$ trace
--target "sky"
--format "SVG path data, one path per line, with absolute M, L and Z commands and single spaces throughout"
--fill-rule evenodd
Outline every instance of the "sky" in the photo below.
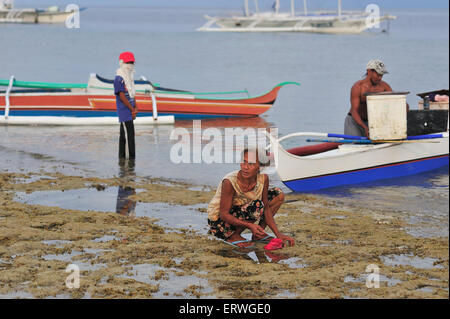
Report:
M 107 5 L 122 6 L 147 6 L 170 7 L 212 7 L 227 8 L 239 10 L 243 7 L 244 0 L 125 0 L 34 0 L 15 0 L 16 7 L 45 7 L 51 5 L 56 5 L 63 6 L 72 3 L 87 7 L 92 6 L 103 6 Z M 369 4 L 376 4 L 385 9 L 412 8 L 410 9 L 427 8 L 433 9 L 440 8 L 449 9 L 449 0 L 342 0 L 342 5 L 344 9 L 363 9 Z M 329 9 L 337 7 L 337 0 L 307 0 L 308 8 Z M 274 0 L 258 0 L 262 8 L 270 5 Z M 281 7 L 289 8 L 290 4 L 290 0 L 281 0 Z M 296 0 L 296 7 L 302 8 L 303 0 Z M 254 0 L 249 0 L 251 6 Z

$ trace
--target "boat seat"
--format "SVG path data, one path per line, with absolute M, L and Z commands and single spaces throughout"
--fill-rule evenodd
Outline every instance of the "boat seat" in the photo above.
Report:
M 290 153 L 297 156 L 305 156 L 317 154 L 325 152 L 331 150 L 336 149 L 343 143 L 339 143 L 325 142 L 327 143 L 322 143 L 318 144 L 299 147 L 291 148 L 286 151 Z

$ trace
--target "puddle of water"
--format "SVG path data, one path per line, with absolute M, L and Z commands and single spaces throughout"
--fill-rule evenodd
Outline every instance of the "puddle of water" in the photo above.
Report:
M 423 287 L 421 288 L 416 290 L 429 293 L 433 293 L 434 290 L 432 288 L 428 287 Z
M 71 299 L 71 296 L 66 294 L 59 294 L 55 296 L 48 296 L 43 299 Z
M 188 229 L 203 235 L 207 234 L 209 229 L 207 225 L 207 215 L 197 210 L 200 208 L 206 208 L 208 204 L 201 204 L 186 206 L 171 205 L 166 203 L 140 203 L 136 210 L 136 216 L 144 216 L 158 219 L 157 224 L 165 228 L 182 229 Z
M 101 269 L 106 268 L 109 266 L 106 264 L 100 263 L 96 264 L 92 264 L 89 262 L 84 262 L 76 261 L 71 263 L 78 266 L 81 272 L 82 271 L 95 271 Z
M 67 294 L 59 294 L 55 296 L 48 296 L 43 299 L 72 299 L 72 296 Z M 84 296 L 80 299 L 90 299 L 92 298 L 89 292 L 86 292 Z
M 73 251 L 69 254 L 70 253 L 58 254 L 51 254 L 42 256 L 43 259 L 49 261 L 55 260 L 60 261 L 67 262 L 71 262 L 72 258 L 74 257 L 83 254 L 81 253 L 83 252 Z
M 407 229 L 406 231 L 409 235 L 420 238 L 429 238 L 444 237 L 448 237 L 449 232 L 448 231 L 448 225 L 447 228 L 429 227 L 416 227 Z
M 360 283 L 364 285 L 365 288 L 366 286 L 366 281 L 369 274 L 362 274 L 357 278 L 352 277 L 354 276 L 347 276 L 344 278 L 344 282 Z M 387 286 L 389 287 L 394 286 L 402 282 L 401 280 L 384 276 L 385 275 L 380 274 L 379 277 L 380 283 L 383 282 L 387 282 Z
M 350 245 L 354 243 L 354 241 L 350 239 L 348 240 L 338 240 L 334 241 L 334 243 L 344 245 Z
M 177 265 L 179 265 L 183 262 L 185 258 L 176 257 L 172 259 Z
M 344 294 L 343 299 L 349 299 L 353 300 L 360 299 L 366 299 L 368 298 L 360 297 L 352 297 L 345 295 Z
M 97 263 L 99 264 L 92 264 L 89 262 L 85 262 L 80 260 L 72 261 L 72 258 L 76 256 L 82 255 L 83 252 L 77 251 L 73 251 L 70 253 L 58 254 L 54 254 L 44 255 L 42 258 L 45 260 L 56 260 L 74 264 L 78 266 L 81 271 L 95 271 L 99 269 L 106 268 L 108 264 Z M 85 248 L 84 253 L 92 254 L 96 257 L 103 252 L 110 251 L 112 250 L 96 249 Z
M 172 268 L 169 269 L 161 267 L 157 265 L 149 264 L 142 264 L 138 265 L 133 265 L 130 271 L 132 275 L 127 274 L 119 276 L 122 277 L 131 279 L 148 284 L 159 285 L 159 291 L 153 294 L 153 298 L 197 298 L 184 290 L 194 285 L 199 287 L 195 290 L 206 295 L 213 293 L 213 288 L 209 286 L 208 280 L 199 277 L 190 275 L 186 276 L 181 276 L 177 275 L 177 270 Z M 155 274 L 159 271 L 164 271 L 164 277 L 155 281 Z M 200 298 L 207 298 L 204 296 L 200 296 Z
M 415 268 L 425 269 L 440 268 L 445 268 L 441 265 L 434 265 L 434 262 L 438 261 L 438 259 L 428 257 L 422 258 L 415 256 L 411 254 L 401 254 L 399 255 L 389 255 L 380 257 L 384 264 L 388 266 L 411 266 Z
M 5 294 L 0 294 L 0 299 L 35 299 L 34 295 L 24 291 L 14 291 L 16 292 L 12 292 Z
M 104 236 L 96 238 L 93 240 L 91 241 L 96 242 L 107 242 L 115 240 L 120 241 L 120 238 L 117 237 L 112 235 L 104 235 Z
M 257 264 L 264 263 L 276 263 L 285 264 L 294 269 L 303 268 L 307 265 L 299 263 L 302 259 L 297 257 L 293 257 L 285 253 L 281 250 L 269 251 L 263 248 L 266 243 L 260 243 L 256 242 L 254 248 L 248 249 L 242 249 L 234 248 L 224 243 L 224 249 L 218 250 L 216 253 L 221 256 L 231 258 L 238 258 L 250 260 Z M 252 235 L 251 233 L 243 233 L 242 235 L 245 239 L 250 240 Z M 272 233 L 268 235 L 274 236 Z
M 43 240 L 42 243 L 49 245 L 55 245 L 56 248 L 63 248 L 66 244 L 70 244 L 71 242 L 72 241 L 62 240 Z
M 26 178 L 16 178 L 15 181 L 18 184 L 29 184 L 37 181 L 52 180 L 56 180 L 56 178 L 54 177 L 42 175 L 33 175 L 35 176 L 30 176 Z
M 275 296 L 275 298 L 286 299 L 291 299 L 296 297 L 297 295 L 297 293 L 293 293 L 288 290 L 284 290 L 280 292 Z M 301 291 L 303 289 L 301 288 L 297 288 L 297 291 Z
M 168 232 L 183 229 L 191 230 L 200 234 L 207 234 L 208 230 L 207 221 L 207 215 L 198 210 L 207 208 L 207 204 L 201 204 L 186 206 L 171 205 L 166 203 L 137 203 L 128 197 L 137 193 L 131 188 L 113 187 L 109 187 L 99 191 L 94 188 L 79 189 L 64 191 L 39 191 L 28 194 L 24 192 L 17 192 L 16 199 L 23 203 L 59 207 L 63 209 L 70 209 L 86 211 L 112 212 L 139 217 L 148 217 L 158 219 L 157 224 L 166 228 L 169 228 Z M 100 239 L 96 239 L 105 241 L 114 240 L 111 236 Z
M 331 216 L 326 219 L 332 220 L 335 219 L 342 220 L 348 217 L 340 215 L 335 215 L 337 216 Z
M 16 192 L 16 199 L 27 204 L 35 204 L 47 206 L 54 206 L 66 209 L 73 209 L 87 211 L 115 212 L 117 207 L 125 193 L 128 196 L 132 195 L 125 192 L 127 191 L 120 188 L 122 187 L 110 187 L 100 190 L 93 188 L 78 189 L 61 191 L 38 191 L 28 194 L 24 192 Z
M 288 268 L 297 269 L 308 267 L 307 266 L 307 265 L 303 263 L 301 263 L 302 259 L 298 257 L 293 257 L 279 261 L 280 264 L 286 264 L 290 267 Z
M 211 187 L 205 186 L 192 186 L 186 189 L 189 189 L 187 190 L 196 191 L 211 191 Z

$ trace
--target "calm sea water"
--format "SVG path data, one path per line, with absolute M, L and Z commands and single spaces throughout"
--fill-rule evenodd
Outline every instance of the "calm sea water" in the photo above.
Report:
M 18 80 L 65 82 L 86 82 L 91 71 L 110 78 L 114 77 L 119 53 L 128 50 L 135 52 L 137 76 L 143 75 L 162 86 L 195 91 L 241 90 L 247 88 L 251 95 L 263 94 L 278 83 L 286 81 L 300 81 L 301 86 L 285 86 L 280 92 L 274 107 L 257 120 L 214 120 L 202 122 L 203 127 L 277 127 L 281 136 L 298 131 L 308 131 L 342 133 L 345 114 L 349 108 L 349 94 L 352 84 L 362 77 L 367 61 L 374 58 L 383 59 L 390 73 L 383 78 L 397 91 L 410 91 L 408 102 L 412 108 L 417 108 L 417 93 L 449 87 L 449 15 L 447 10 L 409 10 L 389 11 L 399 18 L 390 23 L 389 33 L 381 33 L 380 29 L 358 35 L 326 35 L 295 33 L 211 33 L 194 31 L 205 22 L 203 14 L 214 15 L 228 13 L 218 9 L 198 8 L 107 7 L 93 6 L 81 13 L 81 29 L 71 29 L 54 25 L 0 25 L 0 79 L 15 75 Z M 117 161 L 118 127 L 63 128 L 59 127 L 0 127 L 0 171 L 57 171 L 92 176 L 117 176 L 119 171 Z M 237 164 L 172 164 L 169 155 L 174 142 L 168 138 L 175 127 L 192 128 L 192 121 L 181 121 L 169 126 L 137 128 L 137 175 L 177 179 L 199 184 L 216 185 L 227 172 L 237 168 Z M 352 192 L 350 197 L 366 201 L 375 200 L 388 209 L 394 203 L 409 210 L 431 209 L 448 215 L 448 171 L 441 171 L 411 183 L 419 193 L 432 191 L 433 199 L 402 195 L 411 194 L 410 186 L 396 182 L 385 191 L 382 186 L 369 186 L 363 194 Z M 271 178 L 275 184 L 281 184 L 274 174 Z M 398 196 L 392 198 L 393 189 Z

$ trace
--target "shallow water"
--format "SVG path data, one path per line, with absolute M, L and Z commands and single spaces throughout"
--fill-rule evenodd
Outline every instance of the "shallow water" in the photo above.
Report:
M 351 85 L 362 76 L 366 62 L 373 57 L 381 58 L 391 72 L 383 78 L 396 90 L 412 91 L 407 100 L 413 110 L 418 105 L 416 93 L 449 87 L 448 12 L 437 10 L 400 10 L 391 13 L 399 17 L 391 23 L 390 33 L 371 32 L 358 35 L 326 35 L 289 33 L 267 34 L 205 33 L 194 30 L 204 23 L 203 13 L 220 14 L 221 8 L 158 8 L 147 6 L 125 8 L 116 4 L 109 6 L 98 4 L 82 12 L 82 27 L 75 31 L 59 26 L 37 25 L 1 25 L 0 39 L 8 44 L 8 50 L 0 50 L 0 60 L 9 62 L 1 67 L 0 78 L 7 78 L 12 73 L 20 80 L 84 82 L 91 71 L 111 78 L 117 66 L 117 54 L 125 49 L 134 51 L 138 59 L 137 75 L 143 74 L 164 86 L 197 91 L 233 90 L 247 88 L 251 95 L 258 95 L 272 88 L 276 83 L 289 80 L 301 82 L 301 87 L 288 86 L 281 89 L 274 107 L 260 117 L 248 119 L 210 119 L 201 121 L 202 133 L 208 128 L 217 128 L 222 135 L 220 139 L 212 141 L 207 135 L 201 139 L 202 151 L 208 145 L 219 145 L 221 150 L 239 153 L 239 141 L 246 141 L 244 134 L 238 134 L 231 146 L 226 147 L 225 129 L 230 128 L 277 128 L 280 136 L 299 131 L 342 132 L 344 117 L 349 108 L 348 96 Z M 118 147 L 118 127 L 60 127 L 38 126 L 9 127 L 1 126 L 0 131 L 0 172 L 47 173 L 58 172 L 68 175 L 88 176 L 109 178 L 122 175 L 117 159 Z M 365 208 L 368 202 L 374 210 L 413 214 L 409 217 L 412 224 L 438 218 L 448 226 L 448 166 L 446 170 L 367 185 L 360 185 L 322 192 L 318 194 L 337 204 Z M 134 176 L 141 178 L 153 177 L 187 182 L 202 187 L 216 187 L 226 173 L 239 168 L 238 163 L 193 163 L 193 154 L 189 154 L 191 163 L 174 163 L 170 153 L 179 140 L 171 140 L 170 136 L 176 129 L 186 129 L 190 143 L 194 141 L 193 121 L 186 120 L 170 125 L 136 127 L 137 157 Z M 270 176 L 272 184 L 288 192 L 275 173 Z M 435 232 L 431 227 L 428 232 L 411 229 L 412 234 L 425 237 Z M 285 143 L 286 148 L 303 142 L 294 139 Z M 86 47 L 96 47 L 96 55 L 92 55 Z M 123 40 L 123 48 L 117 47 L 117 37 Z M 85 200 L 86 208 L 96 209 Z M 48 66 L 43 78 L 42 65 Z M 67 57 L 55 60 L 56 54 Z M 71 199 L 65 196 L 66 201 L 76 201 L 76 197 Z
M 107 177 L 127 177 L 114 154 L 115 144 L 114 128 L 91 128 L 87 131 L 81 128 L 52 128 L 48 127 L 36 128 L 2 127 L 7 133 L 0 150 L 2 151 L 3 171 L 36 172 L 60 172 L 69 175 Z M 345 206 L 389 212 L 403 216 L 407 215 L 412 225 L 424 222 L 444 222 L 447 226 L 443 233 L 448 232 L 449 177 L 447 168 L 412 176 L 320 191 L 315 194 L 339 206 Z M 199 189 L 217 187 L 222 177 L 232 170 L 238 169 L 238 164 L 175 164 L 170 161 L 170 151 L 173 143 L 170 139 L 171 127 L 159 127 L 149 131 L 145 128 L 137 128 L 137 141 L 143 145 L 140 151 L 145 160 L 138 158 L 133 169 L 134 178 L 158 177 L 168 181 L 172 180 L 193 183 Z M 97 192 L 88 192 L 89 200 L 81 201 L 81 206 L 87 209 L 113 211 L 114 191 L 108 191 L 96 200 Z M 65 202 L 79 203 L 80 195 L 73 191 L 63 196 Z M 281 188 L 286 192 L 290 192 L 279 180 L 277 174 L 271 174 L 270 178 L 273 185 Z M 289 201 L 299 197 L 293 193 L 288 196 Z M 48 155 L 37 156 L 40 150 Z M 417 236 L 429 236 L 416 231 Z M 240 124 L 236 119 L 233 124 Z M 18 151 L 13 148 L 23 149 Z M 429 233 L 435 233 L 432 229 Z
M 390 216 L 399 217 L 407 221 L 412 226 L 407 230 L 410 235 L 418 237 L 448 237 L 449 227 L 449 183 L 448 166 L 437 170 L 412 176 L 381 181 L 374 183 L 367 183 L 324 190 L 312 193 L 328 202 L 330 206 L 353 209 L 369 213 L 382 213 Z M 301 194 L 289 193 L 288 201 L 294 201 L 301 198 Z
M 416 256 L 410 255 L 401 254 L 399 255 L 380 256 L 380 257 L 384 264 L 390 266 L 409 265 L 415 268 L 425 269 L 438 268 L 443 268 L 443 265 L 434 265 L 439 260 L 432 258 L 421 258 Z
M 121 193 L 121 187 L 109 187 L 99 191 L 93 188 L 59 191 L 39 191 L 28 194 L 24 192 L 17 192 L 16 199 L 24 203 L 58 207 L 62 209 L 69 209 L 85 211 L 114 212 L 130 216 L 155 218 L 159 221 L 155 223 L 171 231 L 178 231 L 182 229 L 191 230 L 200 234 L 206 234 L 208 230 L 206 222 L 206 214 L 200 212 L 199 209 L 205 209 L 207 205 L 203 204 L 187 206 L 172 205 L 164 203 L 136 203 L 136 201 L 127 197 L 127 194 Z M 127 201 L 133 203 L 134 205 L 132 210 L 120 210 L 119 201 Z M 105 237 L 96 241 L 114 240 L 114 237 Z M 138 189 L 135 193 L 139 193 Z
M 188 292 L 188 288 L 192 286 L 196 286 L 195 291 L 206 294 L 214 292 L 207 280 L 201 278 L 193 275 L 182 275 L 184 276 L 177 275 L 177 270 L 164 268 L 157 265 L 145 264 L 140 264 L 138 265 L 131 265 L 132 269 L 127 274 L 121 277 L 126 278 L 130 278 L 148 284 L 156 284 L 159 286 L 159 290 L 152 296 L 155 298 L 202 298 L 202 296 L 194 296 Z M 161 272 L 163 280 L 155 280 L 155 276 L 159 272 Z

